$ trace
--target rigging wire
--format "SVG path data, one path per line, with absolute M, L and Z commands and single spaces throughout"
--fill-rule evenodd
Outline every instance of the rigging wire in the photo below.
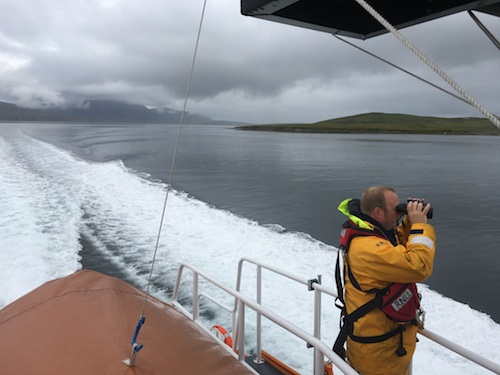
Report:
M 421 77 L 395 64 L 361 47 L 356 45 L 353 43 L 341 38 L 337 35 L 333 34 L 334 37 L 343 42 L 371 56 L 399 70 L 409 75 L 442 91 L 466 103 L 466 104 L 470 104 L 468 101 L 458 95 L 455 94 Z
M 451 86 L 469 103 L 477 109 L 498 128 L 500 129 L 500 119 L 487 110 L 473 98 L 460 86 L 440 68 L 435 64 L 393 26 L 379 13 L 370 5 L 364 0 L 354 0 L 362 7 L 383 26 L 390 32 L 434 71 Z
M 184 123 L 184 119 L 186 112 L 189 95 L 197 54 L 206 7 L 207 0 L 204 0 L 193 56 L 188 80 L 185 93 L 183 107 L 179 124 L 179 129 L 176 140 L 171 164 L 167 182 L 167 187 L 163 204 L 161 216 L 150 270 L 141 313 L 137 327 L 132 340 L 132 352 L 130 358 L 123 361 L 127 366 L 135 366 L 135 359 L 137 352 L 143 347 L 135 342 L 140 329 L 145 320 L 145 312 L 147 301 L 150 295 L 150 289 L 153 273 L 158 251 L 166 210 L 169 194 L 171 190 L 174 168 L 175 170 L 176 158 L 178 153 L 182 131 Z
M 193 59 L 191 63 L 191 67 L 184 97 L 184 104 L 182 108 L 181 118 L 179 124 L 179 131 L 175 142 L 174 153 L 170 167 L 170 171 L 168 175 L 167 186 L 167 190 L 165 194 L 165 199 L 163 202 L 163 209 L 161 214 L 160 225 L 158 229 L 158 234 L 156 238 L 155 250 L 153 256 L 153 260 L 151 263 L 151 270 L 149 274 L 148 284 L 146 290 L 146 295 L 144 299 L 144 304 L 142 308 L 142 313 L 143 315 L 146 308 L 146 304 L 149 293 L 149 289 L 151 285 L 151 281 L 152 277 L 161 236 L 162 229 L 165 218 L 165 213 L 167 209 L 168 196 L 172 187 L 172 177 L 174 173 L 175 165 L 176 160 L 182 133 L 182 128 L 184 124 L 184 117 L 186 113 L 188 99 L 191 88 L 191 84 L 193 77 L 194 68 L 196 60 L 196 56 L 198 53 L 198 47 L 200 43 L 201 30 L 203 25 L 203 19 L 205 16 L 205 11 L 207 4 L 207 0 L 204 0 L 203 5 L 203 9 L 201 12 L 200 24 L 198 28 L 198 34 L 196 37 L 196 43 L 194 48 Z
M 146 294 L 142 311 L 143 316 L 149 293 L 152 277 L 156 259 L 164 221 L 168 199 L 171 189 L 173 173 L 175 167 L 176 159 L 178 152 L 187 105 L 197 54 L 206 7 L 207 0 L 204 1 L 195 46 L 188 80 L 185 93 L 184 102 L 179 125 L 179 130 L 176 141 L 172 160 L 167 182 L 167 188 L 164 201 L 163 206 L 154 252 L 149 276 L 146 290 Z
M 470 9 L 468 13 L 477 25 L 486 35 L 493 43 L 500 51 L 500 43 L 495 37 L 484 25 Z

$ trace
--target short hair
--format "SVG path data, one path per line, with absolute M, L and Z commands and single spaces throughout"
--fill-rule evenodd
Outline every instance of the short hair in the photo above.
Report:
M 363 193 L 361 197 L 360 204 L 361 212 L 368 215 L 377 207 L 382 208 L 385 212 L 386 206 L 385 192 L 390 191 L 396 193 L 396 191 L 394 188 L 387 186 L 373 186 L 366 189 Z

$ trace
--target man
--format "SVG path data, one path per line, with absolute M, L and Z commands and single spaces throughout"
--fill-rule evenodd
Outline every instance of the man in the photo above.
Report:
M 406 207 L 407 213 L 398 226 L 402 214 L 398 195 L 394 189 L 386 186 L 374 186 L 365 190 L 360 200 L 344 200 L 338 209 L 349 218 L 344 227 L 341 238 L 344 242 L 345 312 L 347 317 L 368 302 L 373 300 L 378 292 L 396 283 L 407 284 L 421 282 L 427 279 L 432 273 L 435 249 L 435 233 L 433 227 L 427 223 L 427 215 L 430 209 L 430 204 L 424 205 L 422 200 L 410 201 Z M 347 331 L 347 358 L 350 365 L 363 375 L 403 375 L 408 373 L 410 362 L 416 346 L 417 320 L 403 324 L 389 318 L 380 307 L 372 308 L 367 312 L 363 311 L 362 316 L 349 319 L 351 325 Z M 418 299 L 415 289 L 412 297 Z

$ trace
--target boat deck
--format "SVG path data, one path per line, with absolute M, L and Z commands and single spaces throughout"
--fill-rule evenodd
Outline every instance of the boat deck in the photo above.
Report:
M 70 374 L 74 375 L 103 374 L 190 374 L 245 375 L 254 373 L 205 333 L 194 323 L 170 305 L 149 296 L 145 312 L 146 320 L 137 337 L 137 343 L 145 346 L 138 352 L 135 367 L 129 367 L 121 361 L 130 357 L 132 349 L 131 343 L 144 303 L 144 293 L 123 281 L 88 270 L 83 270 L 67 277 L 46 283 L 0 311 L 0 374 Z

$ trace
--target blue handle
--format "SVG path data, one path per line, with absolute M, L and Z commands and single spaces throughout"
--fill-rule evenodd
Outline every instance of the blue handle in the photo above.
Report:
M 138 334 L 141 328 L 145 321 L 145 317 L 143 316 L 142 315 L 138 322 L 134 335 L 132 339 L 132 345 L 135 352 L 137 352 L 141 350 L 143 346 L 142 344 L 140 345 L 139 346 L 136 342 Z

